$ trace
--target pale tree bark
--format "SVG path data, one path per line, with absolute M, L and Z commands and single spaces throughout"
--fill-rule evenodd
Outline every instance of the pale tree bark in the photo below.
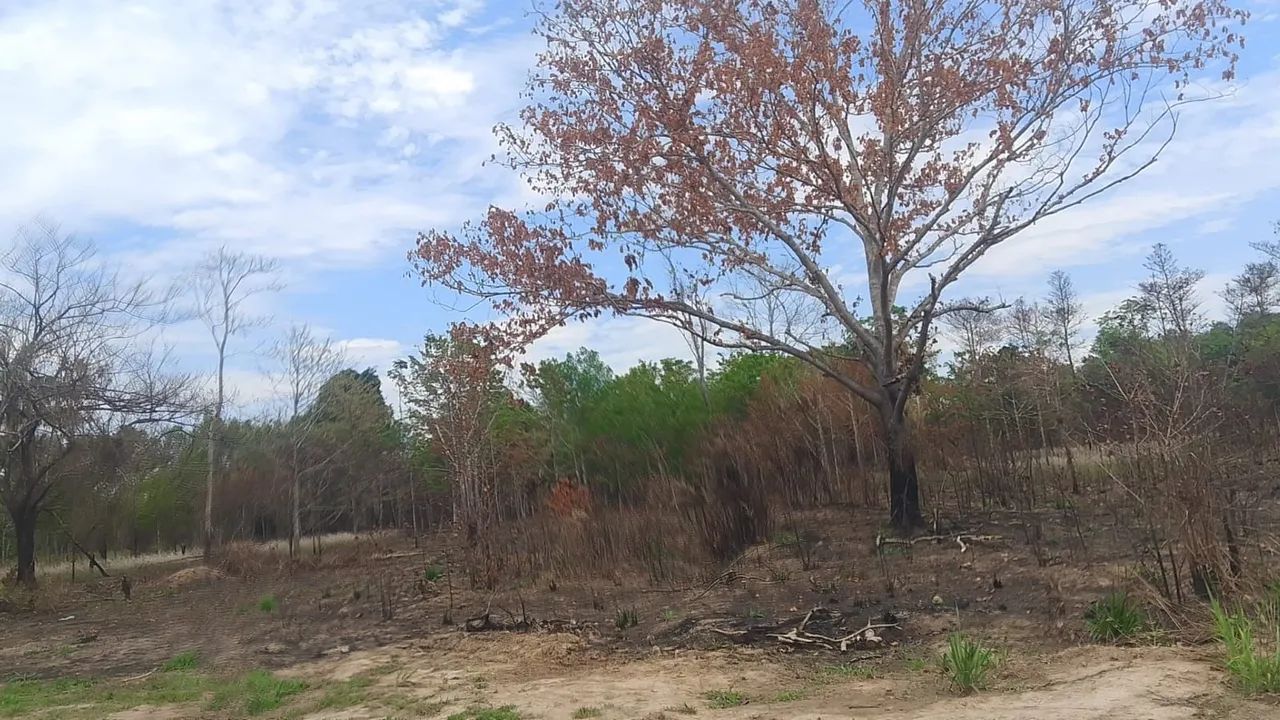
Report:
M 246 306 L 251 298 L 281 288 L 276 279 L 278 268 L 276 261 L 264 257 L 228 250 L 225 246 L 206 255 L 193 270 L 191 283 L 196 313 L 210 334 L 217 355 L 214 397 L 209 409 L 209 424 L 207 444 L 207 471 L 203 519 L 203 546 L 206 562 L 211 561 L 216 540 L 213 521 L 214 501 L 221 458 L 221 433 L 226 400 L 225 371 L 231 341 L 267 320 Z

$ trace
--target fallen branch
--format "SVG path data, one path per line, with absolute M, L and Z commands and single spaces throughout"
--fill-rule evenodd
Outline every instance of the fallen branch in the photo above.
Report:
M 696 595 L 690 600 L 693 602 L 699 600 L 719 585 L 723 583 L 726 584 L 731 583 L 737 575 L 736 570 L 730 569 L 715 578 Z
M 864 643 L 879 644 L 884 640 L 874 631 L 889 628 L 900 628 L 900 623 L 873 623 L 869 621 L 866 625 L 858 630 L 838 638 L 807 631 L 806 628 L 817 608 L 806 613 L 798 626 L 785 633 L 767 635 L 774 639 L 787 644 L 818 645 L 842 652 L 847 652 L 852 643 Z
M 87 558 L 90 567 L 98 571 L 102 577 L 111 577 L 105 569 L 97 560 L 93 554 L 85 549 L 76 539 L 68 527 L 57 513 L 51 510 L 46 509 L 45 512 L 53 517 L 66 537 L 70 542 L 74 548 Z
M 156 673 L 158 669 L 158 667 L 140 675 L 128 678 L 121 680 L 122 683 L 126 683 L 144 679 Z
M 993 542 L 1003 541 L 1002 535 L 984 535 L 958 534 L 956 535 L 931 535 L 908 539 L 891 538 L 881 535 L 877 535 L 875 544 L 877 551 L 888 545 L 912 546 L 919 542 L 941 542 L 945 540 L 953 540 L 959 545 L 961 554 L 968 551 L 968 543 Z

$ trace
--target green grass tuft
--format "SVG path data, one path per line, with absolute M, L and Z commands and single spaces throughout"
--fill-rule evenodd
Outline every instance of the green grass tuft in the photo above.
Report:
M 1242 611 L 1227 612 L 1218 600 L 1214 599 L 1211 605 L 1216 635 L 1226 654 L 1226 667 L 1241 690 L 1247 694 L 1280 693 L 1280 629 L 1275 630 L 1270 651 L 1260 648 L 1255 633 L 1255 623 Z
M 423 572 L 423 578 L 427 581 L 433 583 L 443 578 L 445 574 L 444 570 L 441 566 L 432 565 L 425 568 Z
M 1132 638 L 1145 630 L 1148 624 L 1146 616 L 1141 607 L 1126 593 L 1117 591 L 1109 594 L 1103 598 L 1091 604 L 1085 613 L 1085 620 L 1091 636 L 1096 642 L 1116 642 Z
M 747 704 L 748 700 L 744 694 L 740 692 L 732 690 L 715 690 L 705 693 L 704 697 L 708 702 L 708 706 L 713 709 L 723 709 L 741 706 Z
M 200 663 L 200 659 L 198 653 L 193 650 L 187 650 L 176 655 L 162 666 L 162 672 L 174 672 L 189 671 L 198 667 Z
M 979 642 L 956 633 L 948 638 L 948 647 L 942 658 L 942 667 L 950 679 L 953 686 L 962 693 L 969 693 L 985 687 L 987 675 L 996 662 L 995 651 L 985 647 Z
M 304 691 L 308 686 L 305 682 L 293 679 L 279 678 L 264 670 L 254 670 L 232 682 L 216 688 L 208 708 L 215 710 L 234 709 L 238 708 L 248 715 L 258 715 L 278 708 L 289 698 Z
M 261 612 L 270 613 L 278 609 L 279 603 L 274 595 L 265 595 L 259 601 L 258 608 Z
M 780 692 L 773 697 L 773 702 L 778 703 L 783 703 L 799 701 L 805 698 L 807 694 L 802 690 L 794 689 Z
M 603 712 L 599 708 L 591 707 L 580 707 L 573 712 L 571 716 L 574 720 L 585 720 L 591 718 L 597 718 L 602 716 Z
M 620 630 L 625 630 L 638 625 L 638 615 L 635 609 L 626 609 L 618 611 L 615 617 L 615 626 Z

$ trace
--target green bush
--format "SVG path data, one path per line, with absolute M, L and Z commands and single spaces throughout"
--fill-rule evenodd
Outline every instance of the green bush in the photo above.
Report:
M 1109 594 L 1103 598 L 1091 604 L 1085 613 L 1085 621 L 1092 638 L 1099 642 L 1116 642 L 1131 638 L 1140 633 L 1147 627 L 1147 619 L 1142 609 L 1127 593 L 1117 591 Z
M 1211 604 L 1216 636 L 1223 646 L 1226 654 L 1226 667 L 1235 680 L 1240 689 L 1249 694 L 1268 693 L 1280 693 L 1280 630 L 1276 630 L 1269 652 L 1260 648 L 1255 637 L 1255 623 L 1242 611 L 1230 612 L 1224 609 L 1218 600 L 1214 599 Z
M 270 613 L 275 611 L 279 606 L 278 600 L 272 595 L 266 595 L 261 598 L 258 604 L 258 609 L 265 613 Z
M 993 650 L 985 647 L 979 642 L 956 633 L 948 638 L 948 647 L 942 658 L 942 667 L 950 679 L 953 686 L 961 692 L 966 693 L 985 687 L 986 677 L 996 661 L 996 656 Z
M 444 569 L 439 566 L 432 565 L 425 568 L 423 572 L 423 578 L 428 582 L 436 582 L 444 577 L 445 573 Z

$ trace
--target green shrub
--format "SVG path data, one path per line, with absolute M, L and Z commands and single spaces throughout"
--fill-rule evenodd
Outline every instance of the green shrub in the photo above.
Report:
M 1216 636 L 1223 646 L 1226 654 L 1226 667 L 1235 680 L 1240 689 L 1249 694 L 1268 693 L 1280 693 L 1280 630 L 1275 631 L 1275 635 L 1269 652 L 1260 648 L 1256 642 L 1254 622 L 1243 612 L 1227 612 L 1218 600 L 1214 599 L 1211 604 Z
M 942 658 L 942 666 L 954 687 L 964 694 L 984 687 L 988 673 L 995 663 L 996 657 L 994 650 L 985 647 L 979 642 L 956 633 L 948 638 L 948 647 Z
M 599 708 L 591 707 L 580 707 L 573 712 L 571 716 L 574 720 L 583 720 L 600 717 L 603 713 Z
M 279 603 L 274 595 L 266 595 L 261 598 L 258 604 L 258 608 L 261 612 L 270 613 L 278 609 Z
M 423 572 L 423 578 L 427 581 L 433 583 L 443 578 L 445 574 L 443 567 L 433 565 L 425 568 Z
M 1103 598 L 1091 604 L 1085 613 L 1085 620 L 1091 636 L 1096 642 L 1116 642 L 1131 638 L 1140 633 L 1147 627 L 1147 619 L 1142 609 L 1127 593 L 1117 591 L 1109 594 Z

